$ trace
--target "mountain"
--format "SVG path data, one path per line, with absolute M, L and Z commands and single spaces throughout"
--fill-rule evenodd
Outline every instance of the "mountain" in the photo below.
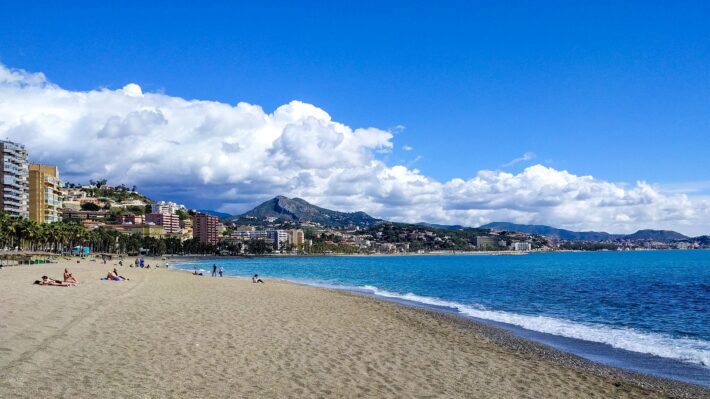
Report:
M 688 237 L 682 234 L 678 233 L 674 231 L 660 230 L 640 230 L 635 233 L 624 236 L 624 239 L 633 240 L 642 240 L 665 241 L 671 241 L 684 240 L 688 238 Z
M 688 237 L 675 231 L 659 230 L 640 230 L 632 234 L 625 235 L 621 234 L 611 234 L 604 232 L 595 232 L 591 231 L 583 232 L 579 232 L 555 228 L 543 225 L 525 225 L 503 222 L 494 222 L 479 227 L 483 228 L 503 230 L 531 234 L 536 234 L 566 240 L 591 241 L 602 241 L 619 239 L 626 240 L 647 240 L 665 242 L 683 240 L 688 239 Z
M 342 227 L 351 226 L 368 227 L 383 221 L 375 218 L 374 218 L 363 212 L 358 212 L 348 213 L 335 211 L 315 206 L 300 198 L 288 198 L 284 196 L 278 196 L 259 205 L 253 209 L 232 219 L 247 218 L 265 218 L 270 217 L 297 222 L 309 222 L 318 223 L 324 226 L 331 227 Z
M 601 241 L 617 238 L 618 237 L 605 232 L 595 232 L 591 231 L 585 232 L 578 232 L 562 229 L 555 228 L 543 225 L 526 225 L 503 222 L 493 222 L 479 227 L 481 228 L 503 230 L 507 231 L 541 235 L 566 240 Z
M 197 210 L 197 212 L 198 212 L 210 215 L 215 216 L 221 219 L 227 219 L 232 217 L 232 215 L 225 213 L 212 210 Z
M 447 230 L 461 230 L 465 229 L 465 227 L 461 225 L 444 225 L 431 223 L 421 222 L 420 223 L 416 223 L 415 226 L 425 227 L 438 229 Z

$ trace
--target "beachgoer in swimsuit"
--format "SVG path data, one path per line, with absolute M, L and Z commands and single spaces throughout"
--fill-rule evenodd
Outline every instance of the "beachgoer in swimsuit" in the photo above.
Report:
M 37 280 L 33 283 L 38 285 L 57 286 L 64 286 L 68 287 L 72 285 L 72 284 L 49 278 L 46 276 L 42 276 L 42 280 Z
M 115 273 L 113 272 L 109 272 L 107 275 L 107 280 L 114 281 L 123 281 L 124 279 L 119 276 Z
M 69 272 L 67 268 L 65 268 L 64 273 L 64 282 L 69 283 L 78 284 L 78 282 L 75 277 L 73 277 L 72 273 Z

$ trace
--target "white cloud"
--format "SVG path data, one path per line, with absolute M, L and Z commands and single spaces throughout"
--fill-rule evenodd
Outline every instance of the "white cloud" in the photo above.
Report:
M 351 211 L 363 210 L 376 216 L 399 221 L 425 221 L 452 224 L 477 225 L 492 221 L 542 223 L 567 228 L 627 232 L 648 227 L 674 229 L 687 234 L 709 233 L 705 226 L 710 225 L 710 199 L 665 191 L 641 181 L 631 187 L 534 164 L 517 174 L 498 171 L 481 171 L 471 178 L 440 182 L 407 165 L 388 165 L 375 155 L 393 150 L 395 129 L 353 128 L 332 120 L 327 111 L 295 100 L 268 113 L 258 106 L 242 102 L 234 106 L 220 102 L 188 100 L 159 93 L 143 92 L 139 85 L 129 84 L 118 90 L 101 89 L 84 92 L 65 90 L 49 82 L 42 74 L 8 69 L 0 64 L 0 136 L 26 144 L 34 161 L 56 164 L 69 180 L 80 182 L 105 177 L 115 183 L 134 184 L 167 200 L 172 196 L 190 200 L 188 204 L 199 208 L 206 204 L 231 212 L 240 212 L 276 194 L 301 197 L 325 207 Z M 527 153 L 512 162 L 532 161 L 534 154 Z
M 508 167 L 512 166 L 521 162 L 525 162 L 530 161 L 534 159 L 536 155 L 532 152 L 526 152 L 521 156 L 510 161 L 502 165 L 504 167 Z
M 404 145 L 402 148 L 403 150 L 408 152 L 413 150 L 414 148 L 412 146 L 408 145 Z

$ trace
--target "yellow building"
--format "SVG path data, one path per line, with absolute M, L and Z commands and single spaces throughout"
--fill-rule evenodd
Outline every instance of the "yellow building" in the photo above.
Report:
M 125 225 L 124 227 L 126 232 L 130 234 L 138 234 L 147 237 L 162 238 L 166 235 L 164 227 L 159 225 L 154 225 L 143 224 L 139 225 Z
M 62 196 L 58 168 L 54 166 L 34 164 L 29 164 L 29 216 L 31 220 L 40 223 L 53 223 L 61 220 Z
M 288 243 L 296 247 L 298 247 L 303 246 L 305 241 L 304 237 L 304 233 L 303 230 L 298 229 L 294 229 L 292 230 L 288 230 L 287 233 L 287 239 Z
M 181 241 L 185 241 L 193 238 L 193 226 L 192 219 L 190 218 L 186 218 L 188 219 L 180 220 L 180 237 Z

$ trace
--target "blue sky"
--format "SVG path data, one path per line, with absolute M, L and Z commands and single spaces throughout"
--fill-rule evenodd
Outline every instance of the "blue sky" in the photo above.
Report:
M 394 152 L 392 159 L 410 161 L 421 155 L 416 167 L 439 179 L 446 179 L 483 168 L 496 168 L 526 152 L 535 152 L 537 159 L 555 166 L 616 181 L 647 180 L 661 182 L 709 180 L 706 157 L 710 142 L 710 10 L 708 3 L 640 2 L 636 3 L 606 2 L 581 6 L 576 2 L 391 2 L 352 2 L 348 4 L 326 2 L 237 2 L 198 8 L 141 2 L 110 6 L 93 2 L 68 4 L 22 2 L 5 4 L 0 31 L 0 61 L 13 67 L 41 71 L 62 87 L 85 90 L 101 86 L 116 88 L 135 81 L 146 90 L 161 90 L 180 97 L 259 103 L 268 111 L 295 98 L 317 105 L 342 122 L 356 126 L 407 127 L 397 142 L 413 146 L 414 153 Z
M 66 90 L 83 92 L 99 88 L 118 89 L 133 81 L 147 91 L 188 99 L 202 99 L 234 104 L 241 101 L 261 105 L 267 113 L 295 99 L 327 110 L 334 120 L 354 128 L 374 127 L 395 132 L 390 150 L 372 152 L 388 166 L 402 164 L 438 181 L 473 177 L 479 170 L 503 170 L 518 174 L 533 163 L 621 184 L 644 180 L 673 191 L 702 195 L 710 194 L 707 154 L 710 142 L 710 10 L 708 2 L 587 2 L 304 2 L 218 2 L 197 7 L 182 3 L 124 2 L 118 6 L 94 2 L 16 2 L 5 4 L 0 19 L 0 62 L 9 68 L 45 73 L 48 80 Z

